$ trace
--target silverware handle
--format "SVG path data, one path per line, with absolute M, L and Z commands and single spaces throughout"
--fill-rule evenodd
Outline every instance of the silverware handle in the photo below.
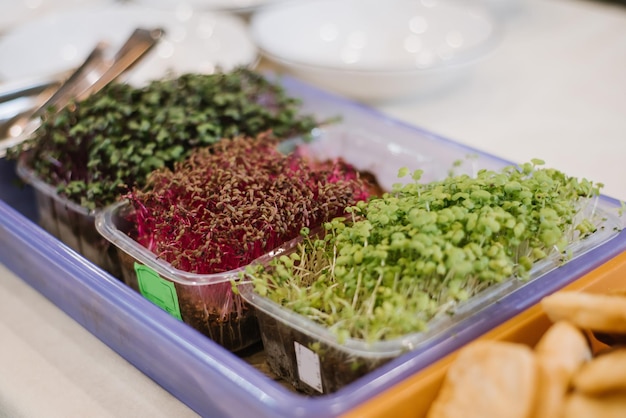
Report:
M 33 108 L 17 114 L 0 126 L 0 138 L 23 136 L 34 129 L 34 123 L 48 108 L 53 107 L 58 110 L 65 106 L 76 94 L 78 89 L 83 89 L 82 85 L 88 80 L 88 73 L 102 68 L 102 64 L 106 64 L 104 53 L 106 46 L 105 42 L 100 42 L 94 48 L 78 68 L 66 79 L 61 84 L 54 92 L 48 93 L 45 89 L 38 97 L 39 104 Z
M 61 85 L 45 102 L 33 111 L 29 118 L 39 116 L 48 108 L 53 106 L 57 109 L 64 107 L 72 98 L 76 96 L 77 90 L 88 76 L 88 73 L 98 69 L 105 63 L 105 58 L 104 53 L 107 46 L 105 42 L 99 42 L 94 48 L 83 62 Z
M 155 46 L 165 33 L 163 29 L 159 28 L 149 30 L 141 28 L 137 28 L 115 55 L 112 65 L 98 78 L 98 80 L 84 92 L 80 93 L 79 99 L 84 98 L 91 94 L 96 93 L 123 73 L 131 68 Z
M 68 73 L 62 73 L 51 76 L 39 77 L 31 77 L 19 80 L 0 83 L 0 104 L 4 103 L 23 97 L 34 96 L 46 90 L 59 85 L 68 75 Z

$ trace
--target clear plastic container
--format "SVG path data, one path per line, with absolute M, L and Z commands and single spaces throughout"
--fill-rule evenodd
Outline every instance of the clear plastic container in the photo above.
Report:
M 270 369 L 278 376 L 300 392 L 313 395 L 335 392 L 358 378 L 363 376 L 396 357 L 400 354 L 395 347 L 369 347 L 358 340 L 350 340 L 340 344 L 329 331 L 304 317 L 286 309 L 266 298 L 260 296 L 254 292 L 251 284 L 241 284 L 239 288 L 240 293 L 249 304 L 255 307 L 267 362 Z
M 340 342 L 337 336 L 325 327 L 256 293 L 252 284 L 241 281 L 239 291 L 243 298 L 256 309 L 261 335 L 269 366 L 276 374 L 290 383 L 299 391 L 310 394 L 333 393 L 398 356 L 426 346 L 438 338 L 446 335 L 451 336 L 476 321 L 478 314 L 495 303 L 506 303 L 515 291 L 535 281 L 550 280 L 550 273 L 564 264 L 558 253 L 536 263 L 533 267 L 528 280 L 521 280 L 514 277 L 492 286 L 454 307 L 453 313 L 437 316 L 428 322 L 426 331 L 413 333 L 394 339 L 371 343 L 352 338 Z M 607 242 L 616 236 L 621 228 L 621 219 L 606 208 L 591 205 L 587 210 L 595 212 L 590 218 L 594 220 L 598 229 L 594 234 L 582 240 L 573 242 L 565 251 L 571 255 L 568 262 Z M 273 256 L 286 255 L 295 250 L 300 239 L 295 239 Z
M 94 224 L 97 210 L 90 210 L 59 195 L 55 187 L 48 184 L 38 177 L 30 167 L 28 160 L 28 152 L 20 156 L 17 166 L 17 173 L 22 180 L 33 187 L 37 203 L 39 224 L 44 229 L 91 262 L 109 272 L 115 276 L 120 277 L 119 261 L 116 250 L 97 231 Z
M 177 269 L 128 236 L 131 225 L 126 220 L 133 209 L 128 201 L 122 201 L 102 209 L 96 216 L 96 229 L 117 251 L 123 281 L 146 298 L 172 315 L 191 326 L 230 351 L 240 351 L 260 341 L 260 335 L 254 308 L 245 303 L 240 296 L 232 293 L 232 280 L 238 280 L 244 267 L 223 273 L 209 274 L 196 274 Z M 275 253 L 270 253 L 266 256 L 271 257 Z

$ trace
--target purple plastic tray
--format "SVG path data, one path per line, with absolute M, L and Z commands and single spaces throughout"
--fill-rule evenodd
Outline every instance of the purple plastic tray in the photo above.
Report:
M 0 159 L 0 261 L 132 364 L 202 416 L 219 417 L 331 417 L 340 416 L 419 371 L 444 356 L 536 303 L 545 295 L 553 292 L 601 265 L 626 249 L 626 232 L 621 232 L 606 242 L 525 286 L 483 311 L 461 329 L 454 329 L 414 351 L 401 356 L 332 394 L 315 397 L 310 397 L 295 393 L 269 378 L 249 364 L 151 303 L 117 279 L 92 264 L 38 226 L 36 218 L 36 204 L 32 189 L 17 187 L 14 162 Z M 305 111 L 312 111 L 323 117 L 341 115 L 345 126 L 381 140 L 392 139 L 396 145 L 416 141 L 423 145 L 427 158 L 417 164 L 439 170 L 451 167 L 454 161 L 468 155 L 474 155 L 473 163 L 480 168 L 497 168 L 510 163 L 420 129 L 388 118 L 375 111 L 317 90 L 293 79 L 286 78 L 282 80 L 290 94 L 304 99 Z M 618 208 L 620 202 L 602 195 L 601 205 Z

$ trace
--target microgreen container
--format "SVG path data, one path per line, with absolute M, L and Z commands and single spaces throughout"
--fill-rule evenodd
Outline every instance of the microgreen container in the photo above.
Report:
M 261 340 L 254 309 L 243 301 L 241 297 L 231 292 L 232 280 L 237 280 L 243 268 L 215 274 L 196 274 L 177 269 L 131 238 L 129 234 L 131 226 L 127 219 L 133 209 L 128 201 L 122 201 L 104 208 L 96 217 L 96 227 L 102 237 L 112 244 L 120 259 L 121 277 L 126 284 L 152 302 L 176 318 L 181 320 L 230 351 L 239 351 L 252 345 Z
M 33 187 L 36 199 L 39 225 L 49 233 L 96 265 L 116 276 L 120 276 L 119 264 L 116 249 L 111 247 L 110 243 L 99 234 L 95 227 L 95 216 L 98 210 L 90 210 L 60 195 L 55 188 L 38 177 L 29 165 L 29 153 L 25 152 L 19 157 L 16 168 L 17 173 L 22 180 Z
M 255 293 L 250 284 L 241 284 L 239 288 L 240 295 L 255 309 L 261 332 L 261 336 L 268 366 L 278 376 L 299 392 L 314 395 L 333 393 L 353 381 L 365 375 L 398 356 L 406 349 L 401 343 L 395 342 L 377 344 L 372 346 L 357 340 L 339 342 L 331 332 L 310 320 L 291 311 Z
M 290 304 L 298 304 L 298 298 L 312 297 L 308 293 L 298 292 L 280 293 L 280 304 L 258 292 L 254 284 L 243 280 L 239 286 L 240 293 L 247 302 L 256 308 L 263 343 L 270 368 L 299 391 L 310 394 L 322 394 L 333 393 L 402 354 L 419 349 L 445 335 L 453 335 L 475 321 L 477 316 L 491 306 L 506 302 L 517 290 L 538 280 L 549 281 L 559 267 L 615 237 L 621 229 L 622 222 L 616 211 L 603 207 L 599 198 L 591 198 L 581 209 L 577 217 L 589 219 L 597 229 L 591 235 L 578 239 L 569 238 L 569 245 L 562 251 L 554 251 L 533 264 L 525 279 L 512 276 L 490 285 L 467 299 L 441 310 L 428 320 L 424 331 L 408 333 L 402 336 L 378 341 L 367 341 L 331 332 L 330 327 L 324 326 L 284 306 Z M 297 260 L 304 260 L 304 252 L 311 254 L 310 247 L 300 248 L 293 242 L 278 255 L 283 259 L 297 250 Z M 309 276 L 314 273 L 313 265 L 301 264 L 294 271 L 304 270 L 308 272 L 303 281 L 308 288 L 313 280 Z M 315 287 L 315 294 L 326 294 L 323 287 Z M 314 315 L 323 316 L 319 308 L 311 308 Z M 335 248 L 334 258 L 338 260 L 342 252 Z M 327 276 L 335 267 L 320 270 Z M 345 304 L 355 303 L 356 295 L 349 300 L 343 300 Z M 338 281 L 328 288 L 345 286 Z M 270 274 L 278 275 L 280 270 L 270 270 Z M 345 305 L 334 303 L 338 310 Z M 384 274 L 379 271 L 379 284 Z M 315 264 L 320 262 L 317 257 L 313 257 Z M 287 286 L 298 286 L 293 281 Z M 359 311 L 350 311 L 355 315 L 359 315 Z M 359 275 L 358 287 L 363 276 Z M 394 309 L 392 315 L 400 315 Z M 372 237 L 376 231 L 370 230 Z M 281 286 L 275 283 L 271 286 Z

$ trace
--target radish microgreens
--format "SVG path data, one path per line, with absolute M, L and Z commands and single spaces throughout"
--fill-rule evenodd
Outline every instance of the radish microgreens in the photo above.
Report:
M 224 272 L 241 267 L 297 236 L 303 227 L 316 228 L 332 218 L 345 214 L 343 209 L 369 197 L 369 184 L 360 178 L 355 169 L 340 160 L 309 162 L 297 154 L 283 154 L 276 147 L 277 143 L 266 134 L 255 138 L 239 137 L 194 150 L 186 160 L 175 164 L 172 170 L 165 168 L 152 172 L 143 188 L 135 188 L 127 196 L 135 210 L 132 220 L 136 225 L 136 240 L 176 268 L 192 273 L 207 274 Z

